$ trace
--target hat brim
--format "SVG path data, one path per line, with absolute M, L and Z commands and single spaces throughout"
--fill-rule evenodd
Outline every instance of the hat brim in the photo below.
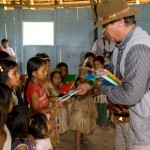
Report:
M 126 12 L 121 15 L 111 18 L 103 20 L 98 20 L 98 21 L 94 27 L 95 28 L 96 28 L 102 25 L 110 22 L 115 20 L 120 19 L 124 17 L 132 16 L 139 12 L 139 8 L 135 7 L 136 8 L 131 8 Z

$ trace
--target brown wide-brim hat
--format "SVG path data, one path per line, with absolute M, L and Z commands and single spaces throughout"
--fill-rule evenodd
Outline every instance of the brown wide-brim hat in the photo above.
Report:
M 98 21 L 95 26 L 95 28 L 99 26 L 110 22 L 115 20 L 120 19 L 124 17 L 132 16 L 139 12 L 139 9 L 136 7 L 133 8 L 129 7 L 126 1 L 127 0 L 102 0 L 102 2 L 97 5 L 97 9 Z

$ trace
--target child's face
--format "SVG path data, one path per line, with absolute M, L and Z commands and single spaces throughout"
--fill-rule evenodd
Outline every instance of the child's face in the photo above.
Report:
M 43 81 L 46 79 L 47 73 L 47 68 L 45 64 L 42 64 L 40 68 L 36 71 L 33 72 L 33 76 L 36 78 L 38 79 L 36 80 Z
M 9 73 L 8 71 L 8 76 L 9 78 L 6 84 L 11 88 L 14 87 L 19 87 L 21 83 L 19 71 L 18 73 L 18 66 L 17 66 L 12 69 L 10 69 Z
M 90 73 L 88 71 L 84 69 L 80 69 L 79 73 L 80 81 L 84 81 L 83 82 L 88 80 L 86 79 L 81 76 L 85 76 L 83 75 Z
M 46 137 L 52 132 L 52 125 L 50 121 L 46 120 L 47 129 L 49 131 L 46 131 L 46 129 L 43 128 L 42 130 L 42 134 Z
M 61 75 L 59 73 L 55 73 L 52 79 L 53 86 L 54 85 L 59 85 L 61 82 Z
M 9 47 L 8 46 L 8 42 L 5 42 L 1 45 L 5 48 Z
M 94 69 L 96 70 L 104 67 L 103 66 L 99 61 L 94 61 L 93 64 Z
M 45 63 L 47 71 L 48 73 L 50 70 L 50 61 L 46 60 Z
M 63 66 L 59 69 L 61 69 L 62 77 L 65 77 L 67 74 L 67 70 L 66 66 Z
M 79 72 L 79 76 L 80 78 L 86 74 L 88 74 L 88 71 L 84 69 L 80 69 Z
M 93 57 L 92 56 L 88 56 L 90 57 L 86 57 L 88 58 L 87 63 L 91 64 L 92 66 L 93 61 Z

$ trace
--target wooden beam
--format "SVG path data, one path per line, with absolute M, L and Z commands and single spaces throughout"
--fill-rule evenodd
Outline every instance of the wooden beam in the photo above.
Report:
M 63 4 L 53 5 L 55 4 L 47 5 L 29 5 L 31 4 L 27 5 L 23 5 L 17 4 L 19 5 L 9 4 L 0 4 L 0 6 L 16 7 L 21 8 L 25 7 L 28 8 L 32 7 L 33 8 L 62 8 L 63 6 L 63 8 L 78 7 L 90 7 L 91 6 L 90 2 L 89 4 Z
M 97 17 L 94 6 L 94 0 L 90 0 L 91 8 L 93 16 L 94 22 L 98 21 L 97 20 Z

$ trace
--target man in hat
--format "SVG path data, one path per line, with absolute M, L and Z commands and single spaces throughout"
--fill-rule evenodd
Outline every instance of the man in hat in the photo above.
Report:
M 94 85 L 102 91 L 113 103 L 118 104 L 126 105 L 129 107 L 130 123 L 132 129 L 134 134 L 134 146 L 133 150 L 150 150 L 150 90 L 149 92 L 150 86 L 150 66 L 149 68 L 150 60 L 150 36 L 141 28 L 136 25 L 136 21 L 134 15 L 138 12 L 138 8 L 130 8 L 127 4 L 126 0 L 103 0 L 97 7 L 97 12 L 99 19 L 95 27 L 102 26 L 103 30 L 108 37 L 112 40 L 118 43 L 119 52 L 118 52 L 116 68 L 116 76 L 122 81 L 122 85 L 116 86 L 106 86 L 99 82 Z M 92 87 L 87 84 L 79 86 L 80 91 L 79 94 L 81 95 L 88 91 L 87 90 Z M 110 67 L 114 67 L 110 63 Z M 123 150 L 123 147 L 119 149 Z

